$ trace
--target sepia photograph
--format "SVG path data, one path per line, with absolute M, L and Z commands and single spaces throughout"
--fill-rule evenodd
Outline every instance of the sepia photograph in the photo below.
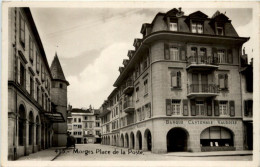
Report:
M 2 70 L 1 155 L 1 166 L 108 166 L 223 166 L 259 166 L 259 113 L 254 112 L 259 102 L 259 60 L 259 23 L 258 2 L 230 2 L 121 2 L 22 2 L 3 2 L 2 18 Z

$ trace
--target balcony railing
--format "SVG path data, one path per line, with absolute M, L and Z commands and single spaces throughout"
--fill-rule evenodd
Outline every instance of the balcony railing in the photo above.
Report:
M 192 56 L 188 57 L 188 62 L 187 69 L 205 70 L 210 70 L 218 68 L 218 59 L 217 57 L 207 56 Z
M 133 81 L 132 80 L 128 80 L 123 87 L 123 93 L 126 94 L 131 94 L 133 92 L 134 88 Z
M 189 85 L 188 86 L 188 96 L 203 96 L 201 97 L 213 96 L 217 95 L 219 91 L 218 90 L 218 86 L 214 84 L 191 84 Z
M 200 56 L 192 56 L 188 57 L 188 63 L 191 64 L 205 64 L 216 65 L 218 64 L 218 60 L 217 57 L 208 56 L 204 56 L 198 55 Z
M 123 105 L 123 108 L 124 112 L 130 112 L 134 111 L 134 105 L 133 101 L 127 100 L 129 101 L 125 101 Z

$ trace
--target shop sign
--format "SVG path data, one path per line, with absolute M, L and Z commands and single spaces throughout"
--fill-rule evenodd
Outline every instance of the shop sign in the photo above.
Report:
M 224 125 L 237 124 L 237 120 L 197 120 L 193 119 L 185 120 L 167 120 L 169 119 L 165 120 L 165 123 L 168 124 L 173 124 L 178 125 L 182 124 L 197 125 L 214 125 L 212 124 L 217 125 L 215 124 L 220 125 Z

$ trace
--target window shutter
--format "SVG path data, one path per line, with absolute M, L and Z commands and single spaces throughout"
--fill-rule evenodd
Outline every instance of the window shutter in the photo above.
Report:
M 188 100 L 187 99 L 183 99 L 183 114 L 184 116 L 188 116 Z
M 191 114 L 192 116 L 196 116 L 196 105 L 194 100 L 190 100 L 191 106 Z
M 180 89 L 181 85 L 181 72 L 179 70 L 177 73 L 177 87 L 179 87 Z
M 171 74 L 171 86 L 173 87 L 177 87 L 177 72 L 176 71 L 172 71 Z
M 244 102 L 244 116 L 248 116 L 248 101 L 246 99 Z
M 214 100 L 214 114 L 215 116 L 219 116 L 219 101 L 218 100 Z
M 186 59 L 186 49 L 185 48 L 187 47 L 183 46 L 180 48 L 181 55 L 180 53 L 180 60 L 181 60 L 185 61 Z
M 167 61 L 168 60 L 170 59 L 169 48 L 169 44 L 166 44 L 165 42 L 164 47 L 164 57 Z
M 172 99 L 166 99 L 166 114 L 167 116 L 171 116 L 172 114 L 171 100 Z
M 235 116 L 235 102 L 233 101 L 229 101 L 230 112 L 230 116 Z
M 212 116 L 212 101 L 211 100 L 207 100 L 207 109 L 206 107 L 207 111 L 207 115 L 209 116 Z
M 228 89 L 228 74 L 225 74 L 224 77 L 224 88 Z

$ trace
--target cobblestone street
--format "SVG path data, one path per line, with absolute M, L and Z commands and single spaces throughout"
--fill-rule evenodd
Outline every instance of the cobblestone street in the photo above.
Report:
M 188 153 L 186 154 L 182 153 L 155 154 L 154 154 L 150 152 L 139 152 L 135 150 L 129 150 L 125 148 L 111 146 L 96 144 L 88 144 L 82 145 L 84 144 L 80 145 L 76 145 L 76 148 L 74 152 L 72 148 L 61 152 L 61 155 L 56 158 L 55 161 L 85 161 L 83 160 L 89 161 L 102 160 L 102 161 L 106 160 L 113 161 L 146 161 L 144 160 L 151 161 L 161 161 L 159 160 L 168 161 L 174 161 L 172 160 L 181 161 L 206 161 L 210 160 L 217 161 L 248 161 L 252 160 L 252 155 L 238 156 L 240 155 L 224 156 L 206 156 L 208 157 L 202 156 L 195 156 L 196 153 Z M 115 150 L 117 153 L 119 154 L 115 154 Z M 192 154 L 189 156 L 187 155 L 188 154 Z

